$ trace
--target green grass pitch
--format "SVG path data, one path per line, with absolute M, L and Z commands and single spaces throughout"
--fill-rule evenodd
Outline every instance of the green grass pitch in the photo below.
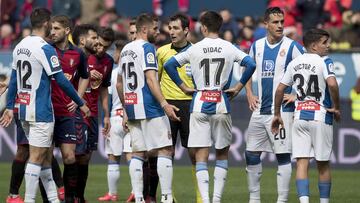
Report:
M 360 172 L 355 170 L 332 170 L 333 177 L 331 199 L 332 203 L 360 203 Z M 246 203 L 248 200 L 246 175 L 244 167 L 231 167 L 228 173 L 228 177 L 223 196 L 223 203 Z M 179 203 L 191 203 L 196 201 L 194 199 L 195 195 L 191 175 L 191 167 L 183 166 L 174 166 L 174 185 L 175 195 Z M 86 197 L 90 203 L 97 202 L 97 198 L 107 192 L 106 171 L 106 165 L 90 165 L 89 177 L 86 190 Z M 263 203 L 272 203 L 276 202 L 276 168 L 265 168 L 263 172 L 261 187 L 261 197 Z M 11 164 L 9 163 L 0 163 L 0 202 L 4 202 L 8 192 Z M 130 185 L 130 181 L 127 167 L 122 166 L 118 190 L 119 192 L 120 202 L 124 202 L 131 190 Z M 315 170 L 311 170 L 310 175 L 310 184 L 311 202 L 319 202 L 319 198 L 317 186 L 317 174 Z M 296 192 L 294 174 L 291 183 L 291 188 L 289 196 L 289 203 L 298 202 Z M 213 168 L 210 168 L 210 181 L 213 173 Z M 24 191 L 24 187 L 22 186 L 20 193 L 23 197 Z M 212 190 L 212 184 L 210 184 L 210 193 Z M 42 202 L 39 197 L 37 202 Z M 160 190 L 158 187 L 158 195 Z M 39 191 L 37 196 L 40 196 Z

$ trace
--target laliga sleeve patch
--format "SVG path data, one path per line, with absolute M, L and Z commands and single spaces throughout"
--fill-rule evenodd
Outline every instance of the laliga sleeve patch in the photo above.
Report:
M 53 68 L 55 68 L 59 66 L 60 66 L 60 64 L 57 56 L 53 55 L 52 57 L 51 55 L 50 61 Z
M 333 62 L 332 64 L 331 62 L 328 66 L 329 72 L 334 73 L 335 70 Z
M 151 53 L 147 53 L 146 58 L 148 64 L 155 64 L 155 58 L 154 54 L 150 52 Z

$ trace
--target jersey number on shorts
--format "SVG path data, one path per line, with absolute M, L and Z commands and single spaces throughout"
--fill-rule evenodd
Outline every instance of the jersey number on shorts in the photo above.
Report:
M 280 132 L 274 136 L 274 140 L 277 140 L 282 139 L 282 140 L 286 138 L 285 128 L 280 128 L 279 132 L 280 130 Z
M 214 58 L 210 59 L 208 58 L 204 58 L 200 63 L 200 70 L 204 65 L 204 75 L 205 87 L 211 86 L 210 85 L 210 63 L 213 64 L 217 64 L 217 67 L 215 73 L 215 86 L 219 86 L 220 84 L 220 77 L 225 63 L 225 59 L 223 58 Z
M 305 91 L 303 88 L 305 80 L 302 74 L 295 74 L 293 77 L 294 81 L 299 81 L 297 88 L 299 91 L 297 95 L 299 101 L 304 100 L 305 97 L 307 96 L 314 97 L 316 101 L 320 101 L 321 95 L 321 93 L 319 89 L 318 79 L 317 75 L 310 75 L 309 82 L 308 80 L 307 85 L 306 94 Z
M 138 86 L 138 82 L 136 72 L 132 69 L 134 69 L 134 62 L 129 62 L 128 64 L 124 63 L 122 66 L 123 71 L 125 71 L 126 78 L 130 80 L 132 78 L 133 78 L 133 82 L 131 83 L 132 82 L 127 83 L 128 88 L 132 91 L 136 90 Z
M 18 60 L 17 63 L 17 69 L 19 74 L 20 82 L 20 88 L 25 90 L 29 90 L 33 87 L 29 84 L 27 84 L 27 80 L 28 80 L 32 73 L 32 70 L 30 62 L 25 60 L 25 61 Z M 24 72 L 24 76 L 23 74 Z

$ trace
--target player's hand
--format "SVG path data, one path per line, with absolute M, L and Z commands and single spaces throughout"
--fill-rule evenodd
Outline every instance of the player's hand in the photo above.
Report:
M 72 113 L 75 112 L 76 108 L 77 110 L 78 105 L 73 101 L 72 101 L 68 104 L 67 105 L 67 110 Z
M 13 118 L 13 111 L 14 110 L 6 109 L 3 114 L 1 118 L 0 119 L 0 125 L 4 127 L 8 127 L 10 124 Z
M 124 113 L 122 123 L 123 128 L 124 132 L 128 133 L 129 131 L 128 125 L 127 124 L 128 118 L 126 114 L 127 113 Z
M 0 82 L 0 96 L 5 92 L 8 86 L 9 85 L 5 82 Z
M 101 80 L 103 76 L 101 73 L 96 70 L 91 70 L 90 73 L 90 77 L 97 80 Z
M 296 101 L 297 97 L 297 95 L 293 94 L 284 94 L 283 101 L 285 101 L 284 105 L 286 106 L 287 105 L 290 103 L 292 103 Z
M 104 126 L 102 130 L 102 133 L 105 137 L 109 137 L 109 133 L 111 126 L 109 117 L 104 117 L 103 122 Z
M 163 108 L 166 114 L 169 118 L 171 120 L 176 121 L 180 121 L 180 117 L 177 116 L 175 112 L 175 111 L 179 111 L 179 110 L 176 106 L 166 103 L 168 104 L 163 105 Z
M 341 114 L 339 109 L 331 108 L 330 109 L 326 109 L 327 111 L 328 112 L 333 113 L 335 121 L 338 122 L 341 120 Z
M 195 92 L 197 91 L 193 88 L 189 87 L 183 83 L 179 86 L 180 88 L 185 94 L 190 95 L 191 95 Z
M 257 109 L 260 102 L 258 96 L 256 96 L 251 93 L 252 94 L 248 94 L 247 97 L 248 102 L 249 106 L 249 108 L 252 112 L 253 111 Z
M 230 101 L 231 100 L 237 96 L 239 94 L 240 90 L 235 86 L 235 87 L 230 88 L 224 91 L 229 97 Z
M 85 118 L 89 117 L 91 112 L 90 111 L 90 110 L 85 103 L 84 105 L 80 107 L 80 109 L 84 114 L 83 118 L 84 117 Z
M 279 130 L 280 126 L 284 126 L 283 121 L 281 117 L 282 116 L 274 116 L 271 124 L 271 130 L 274 135 L 278 134 L 279 132 Z

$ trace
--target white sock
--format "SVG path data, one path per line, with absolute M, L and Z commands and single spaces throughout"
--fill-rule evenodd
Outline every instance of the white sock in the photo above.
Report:
M 247 165 L 246 169 L 247 173 L 248 184 L 248 188 L 250 195 L 250 200 L 260 200 L 260 180 L 262 173 L 262 167 L 261 162 L 260 164 L 254 165 Z
M 35 203 L 36 193 L 39 186 L 39 179 L 41 168 L 41 166 L 28 162 L 26 166 L 25 172 L 24 177 L 25 175 L 25 197 L 24 202 L 29 203 Z
M 320 198 L 320 203 L 329 203 L 329 198 Z
M 214 172 L 214 185 L 213 198 L 212 202 L 215 203 L 220 203 L 222 195 L 226 180 L 228 167 L 228 161 L 226 160 L 217 160 Z
M 119 163 L 109 163 L 108 165 L 107 174 L 108 186 L 109 190 L 109 194 L 114 195 L 118 194 L 117 193 L 117 189 L 118 181 L 120 177 Z
M 55 183 L 53 179 L 52 170 L 51 168 L 43 168 L 40 173 L 40 177 L 46 192 L 47 196 L 49 202 L 54 202 L 59 201 L 58 199 L 57 188 Z
M 278 197 L 277 202 L 279 203 L 288 201 L 288 196 L 290 185 L 290 184 L 292 169 L 291 163 L 287 163 L 289 164 L 280 165 L 278 166 L 277 177 L 277 183 Z
M 207 164 L 206 162 L 196 162 L 196 174 L 198 185 L 199 190 L 202 198 L 203 203 L 206 203 L 210 202 L 209 193 L 209 175 L 208 171 Z
M 299 199 L 300 203 L 309 203 L 309 196 L 303 196 L 299 197 Z
M 173 175 L 172 158 L 168 156 L 158 156 L 157 161 L 157 172 L 159 176 L 159 179 L 161 190 L 162 195 L 172 195 L 172 181 Z
M 133 157 L 131 160 L 129 167 L 129 171 L 131 179 L 131 182 L 134 193 L 136 199 L 143 199 L 143 168 L 142 170 L 143 163 L 143 159 L 139 157 Z

